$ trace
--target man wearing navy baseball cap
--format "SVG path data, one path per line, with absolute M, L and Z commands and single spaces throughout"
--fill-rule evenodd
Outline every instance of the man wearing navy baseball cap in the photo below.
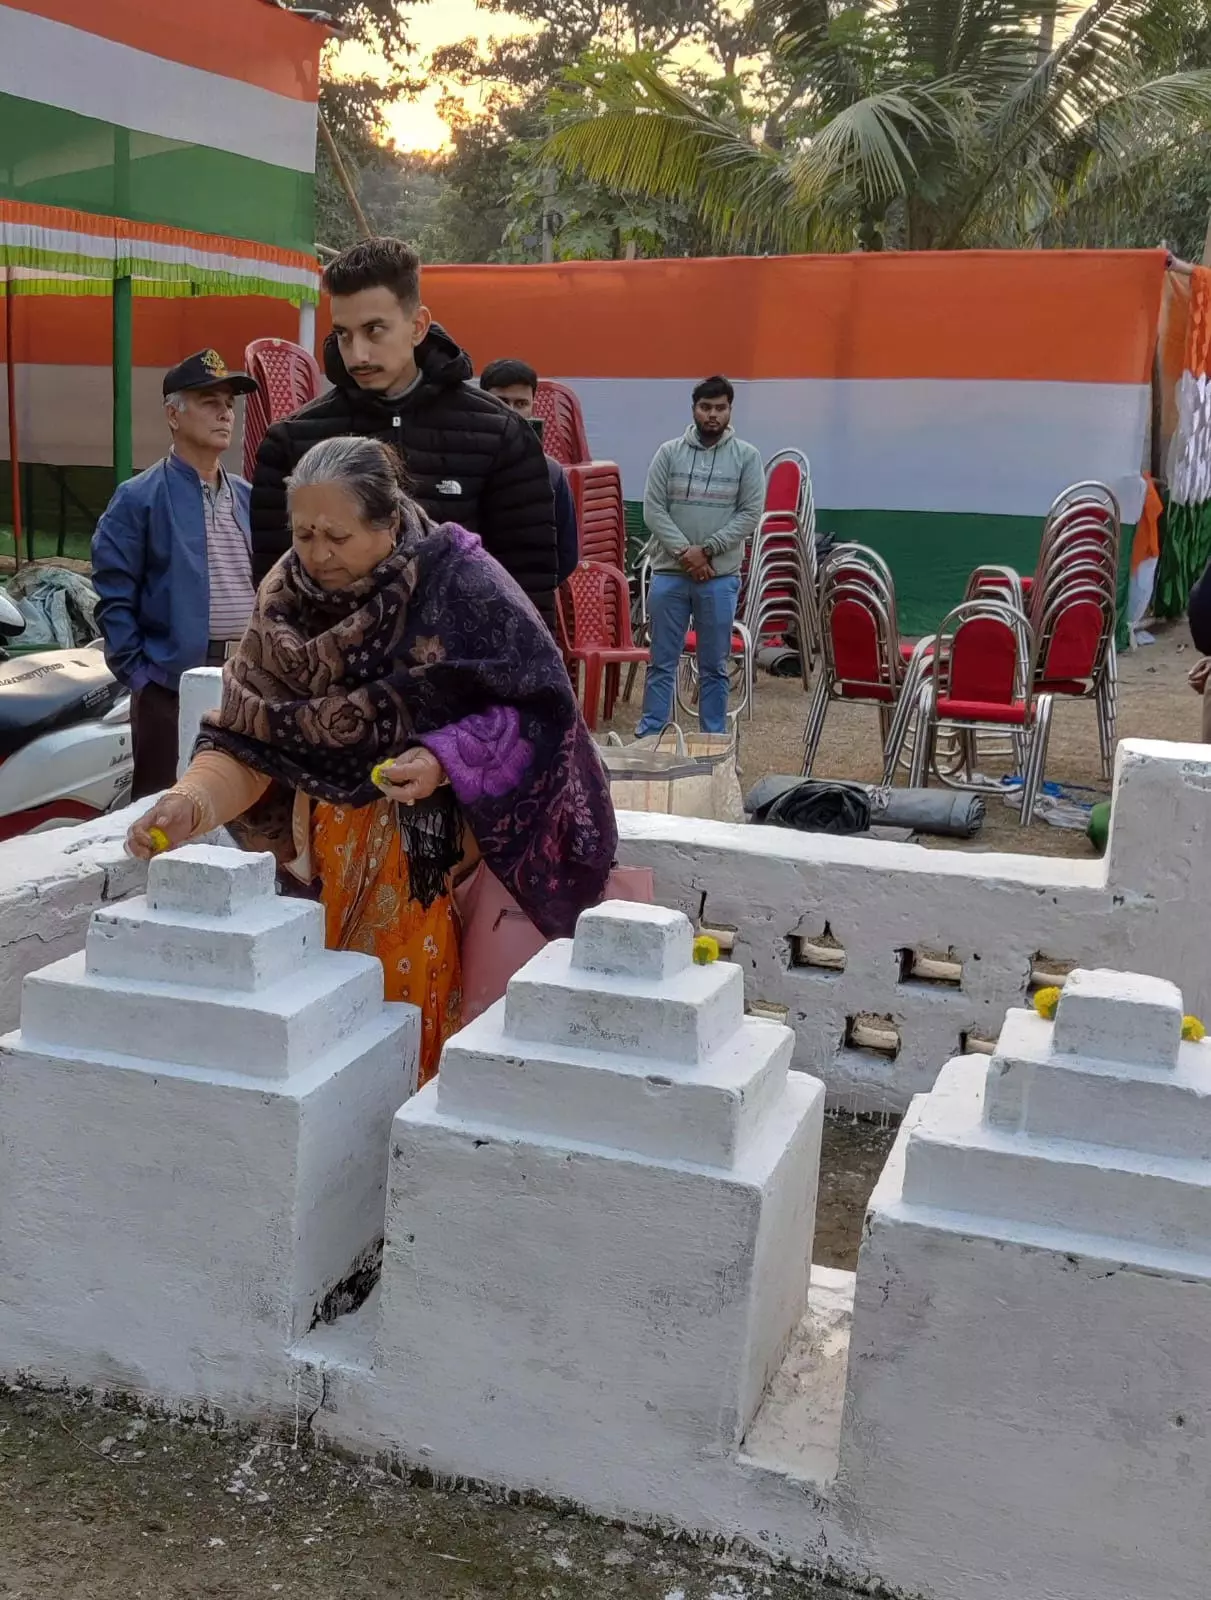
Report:
M 211 348 L 189 357 L 164 375 L 164 410 L 172 441 L 168 455 L 117 489 L 92 538 L 92 572 L 99 599 L 97 614 L 111 671 L 130 690 L 134 764 L 132 798 L 137 799 L 171 786 L 177 779 L 179 679 L 186 670 L 205 664 L 220 664 L 243 633 L 256 598 L 250 567 L 249 483 L 226 472 L 220 461 L 233 440 L 236 396 L 256 391 L 256 382 L 242 372 L 230 372 L 220 354 Z

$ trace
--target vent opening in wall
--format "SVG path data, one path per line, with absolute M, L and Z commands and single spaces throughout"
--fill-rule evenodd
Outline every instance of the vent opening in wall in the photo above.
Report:
M 755 1018 L 772 1021 L 785 1025 L 789 1024 L 789 1008 L 785 1005 L 764 1000 L 758 999 L 746 1000 L 744 1009 L 746 1014 Z
M 899 1028 L 892 1017 L 868 1013 L 859 1013 L 847 1018 L 842 1048 L 863 1051 L 893 1060 L 899 1055 L 902 1045 L 902 1038 Z
M 952 948 L 945 950 L 904 948 L 897 952 L 900 964 L 899 980 L 901 984 L 918 985 L 935 988 L 962 988 L 963 965 Z
M 815 970 L 825 974 L 837 975 L 845 971 L 847 957 L 845 949 L 832 933 L 831 926 L 826 920 L 822 933 L 805 932 L 802 925 L 788 936 L 791 966 L 795 968 Z
M 1077 961 L 1051 957 L 1041 952 L 1037 952 L 1032 956 L 1028 990 L 1031 995 L 1042 989 L 1050 987 L 1062 987 L 1066 979 L 1079 964 Z
M 960 1036 L 960 1054 L 971 1054 L 994 1055 L 996 1048 L 996 1040 L 977 1029 L 972 1029 L 963 1032 Z

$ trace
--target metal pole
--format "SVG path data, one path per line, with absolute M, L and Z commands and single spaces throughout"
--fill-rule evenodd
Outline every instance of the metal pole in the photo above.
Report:
M 298 341 L 299 345 L 313 355 L 315 354 L 316 336 L 316 306 L 312 303 L 305 303 L 300 307 L 299 320 L 299 334 Z
M 115 484 L 119 485 L 133 476 L 133 306 L 132 279 L 128 276 L 115 279 L 113 297 L 113 454 Z
M 128 268 L 126 275 L 114 279 L 112 315 L 113 460 L 116 486 L 133 477 L 133 283 Z M 132 209 L 130 131 L 119 127 L 115 132 L 114 175 L 116 212 L 119 217 L 129 217 Z
M 10 266 L 6 273 L 5 316 L 7 387 L 7 414 L 9 443 L 14 553 L 15 567 L 19 570 L 22 564 L 22 500 L 20 476 L 20 453 L 16 385 L 15 300 L 13 272 Z

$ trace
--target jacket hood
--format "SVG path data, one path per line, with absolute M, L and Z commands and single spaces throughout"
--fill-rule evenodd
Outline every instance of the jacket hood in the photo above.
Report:
M 699 451 L 708 451 L 718 448 L 736 437 L 735 428 L 730 423 L 717 440 L 710 444 L 704 443 L 700 437 L 695 423 L 691 423 L 686 430 L 682 440 L 690 447 Z
M 471 358 L 439 324 L 433 323 L 425 338 L 416 349 L 417 364 L 422 376 L 421 390 L 446 389 L 468 382 L 475 374 Z M 339 389 L 377 400 L 381 397 L 361 389 L 350 376 L 340 354 L 335 334 L 330 333 L 324 341 L 324 368 L 329 381 Z

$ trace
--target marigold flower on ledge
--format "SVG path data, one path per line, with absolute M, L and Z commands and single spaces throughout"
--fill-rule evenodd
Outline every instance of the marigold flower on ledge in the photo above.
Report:
M 718 960 L 720 953 L 720 948 L 716 939 L 709 935 L 700 935 L 693 941 L 693 958 L 695 963 L 701 965 L 710 964 Z
M 1039 1016 L 1045 1020 L 1054 1020 L 1061 995 L 1061 988 L 1054 986 L 1049 986 L 1039 990 L 1033 997 L 1033 1005 Z
M 1192 1015 L 1184 1015 L 1182 1023 L 1181 1037 L 1186 1042 L 1200 1042 L 1206 1037 L 1206 1029 L 1201 1020 Z

